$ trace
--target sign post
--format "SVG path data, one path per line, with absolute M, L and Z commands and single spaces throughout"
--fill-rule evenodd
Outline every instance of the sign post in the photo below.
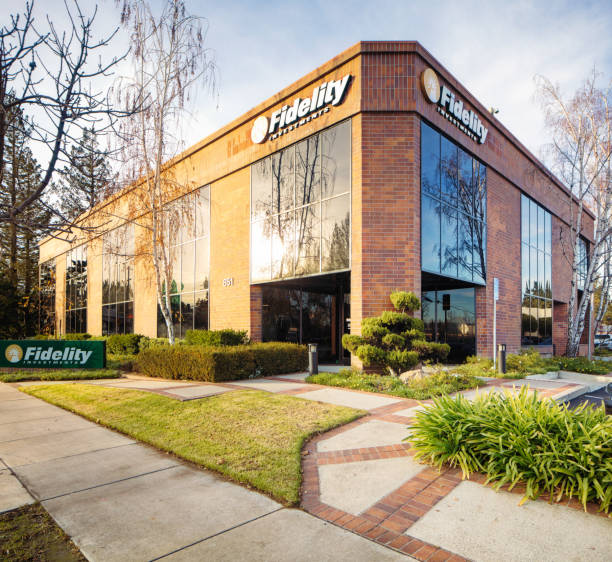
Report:
M 1 340 L 0 345 L 0 367 L 23 368 L 106 368 L 106 341 L 100 341 L 36 340 Z
M 496 304 L 499 298 L 499 281 L 498 277 L 493 279 L 494 287 L 494 299 L 493 322 L 493 353 L 494 369 L 498 368 L 496 363 L 497 363 L 496 359 L 497 355 L 496 340 Z

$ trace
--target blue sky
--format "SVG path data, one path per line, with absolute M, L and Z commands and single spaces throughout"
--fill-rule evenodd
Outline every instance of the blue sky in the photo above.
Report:
M 183 132 L 186 147 L 196 142 L 360 40 L 418 40 L 487 107 L 499 108 L 498 118 L 536 155 L 546 140 L 541 113 L 533 98 L 535 74 L 543 74 L 572 93 L 595 64 L 608 81 L 612 76 L 612 9 L 610 2 L 569 2 L 491 1 L 487 2 L 415 1 L 264 1 L 216 1 L 187 0 L 188 10 L 209 20 L 208 45 L 214 52 L 218 70 L 218 95 L 215 99 L 201 92 L 196 99 L 193 114 Z M 100 0 L 101 29 L 118 23 L 118 11 L 113 0 Z M 60 0 L 36 0 L 37 16 L 61 13 L 64 5 Z M 0 16 L 5 23 L 8 13 L 21 4 L 21 0 L 0 8 Z M 127 42 L 120 35 L 114 47 L 118 53 Z M 91 1 L 81 1 L 84 8 L 89 9 Z

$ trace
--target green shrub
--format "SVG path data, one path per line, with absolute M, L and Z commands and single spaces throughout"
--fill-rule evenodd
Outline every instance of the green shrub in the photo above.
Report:
M 149 376 L 164 378 L 213 382 L 244 379 L 255 376 L 266 376 L 305 370 L 308 360 L 306 347 L 295 344 L 270 342 L 239 346 L 228 346 L 218 347 L 198 345 L 168 346 L 152 346 L 140 352 L 137 358 L 137 367 L 140 372 Z
M 62 336 L 61 335 L 61 339 L 75 341 L 79 341 L 88 340 L 92 337 L 91 334 L 87 333 L 67 333 Z
M 170 345 L 168 338 L 152 338 L 144 337 L 139 340 L 138 351 L 141 351 L 153 347 L 166 346 Z
M 364 318 L 361 323 L 361 336 L 344 334 L 341 342 L 345 348 L 360 359 L 365 366 L 384 369 L 388 374 L 395 375 L 414 368 L 422 361 L 444 361 L 451 348 L 445 344 L 429 343 L 424 341 L 425 335 L 423 321 L 409 314 L 420 307 L 420 300 L 411 292 L 395 291 L 390 295 L 390 299 L 396 310 L 383 312 L 380 316 Z
M 612 499 L 612 417 L 606 416 L 604 408 L 582 407 L 572 410 L 551 400 L 540 401 L 536 394 L 530 395 L 525 387 L 516 396 L 508 393 L 503 397 L 494 393 L 480 395 L 472 403 L 460 395 L 453 398 L 446 396 L 435 399 L 433 405 L 417 413 L 408 438 L 416 451 L 416 458 L 439 467 L 447 463 L 454 467 L 460 467 L 466 477 L 475 472 L 484 472 L 497 488 L 507 484 L 512 488 L 521 482 L 527 486 L 524 499 L 535 499 L 543 493 L 558 501 L 564 496 L 575 497 L 585 506 L 588 501 L 600 502 L 602 510 L 608 512 Z
M 239 331 L 228 329 L 220 330 L 187 330 L 185 340 L 187 344 L 192 345 L 223 346 L 230 346 L 245 345 L 249 343 L 249 339 L 246 330 Z
M 395 309 L 403 313 L 411 313 L 419 309 L 421 303 L 414 293 L 403 291 L 395 291 L 390 294 L 390 299 Z
M 412 349 L 416 352 L 421 360 L 431 362 L 438 363 L 446 361 L 447 358 L 450 351 L 450 346 L 444 343 L 430 342 L 423 340 L 413 340 L 411 344 Z
M 612 365 L 605 361 L 590 361 L 585 357 L 579 357 L 571 358 L 567 357 L 555 356 L 553 359 L 558 369 L 588 374 L 606 374 L 612 371 Z
M 128 354 L 134 354 L 138 353 L 141 339 L 145 338 L 145 336 L 138 334 L 114 334 L 107 337 L 107 352 L 113 354 L 121 355 Z
M 337 373 L 321 373 L 307 377 L 306 381 L 312 383 L 387 394 L 405 398 L 422 400 L 443 394 L 451 393 L 466 389 L 475 388 L 485 383 L 473 377 L 465 376 L 455 376 L 444 371 L 440 371 L 424 378 L 403 382 L 400 378 L 384 375 L 364 373 L 356 369 L 344 369 Z

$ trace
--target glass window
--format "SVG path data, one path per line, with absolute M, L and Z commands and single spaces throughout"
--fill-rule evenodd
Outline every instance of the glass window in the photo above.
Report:
M 208 295 L 210 268 L 210 186 L 203 186 L 194 194 L 185 196 L 171 204 L 181 210 L 181 216 L 179 234 L 174 245 L 169 250 L 172 266 L 170 294 L 172 320 L 174 327 L 175 337 L 180 338 L 185 336 L 188 329 L 208 329 Z M 270 190 L 266 196 L 261 194 L 269 188 L 259 190 L 259 194 L 266 200 L 266 205 L 270 205 L 271 189 L 271 168 L 261 167 L 259 181 L 254 177 L 253 194 L 257 193 L 257 180 L 261 189 L 262 183 L 268 182 Z M 158 337 L 167 337 L 167 329 L 161 310 L 158 305 Z M 190 223 L 194 223 L 195 227 L 191 229 Z
M 317 204 L 301 208 L 296 211 L 296 234 L 297 254 L 296 275 L 304 275 L 316 273 L 320 272 L 320 245 L 321 233 L 320 206 Z
M 523 243 L 529 244 L 530 238 L 530 221 L 525 219 L 530 216 L 530 201 L 527 197 L 521 196 L 521 215 L 523 218 L 521 222 L 521 238 Z
M 351 121 L 346 121 L 321 133 L 322 171 L 322 198 L 324 199 L 346 193 L 350 192 L 351 180 Z
M 65 333 L 83 333 L 87 332 L 87 246 L 84 244 L 68 251 L 66 255 L 65 301 Z
M 421 189 L 424 194 L 429 194 L 440 197 L 440 135 L 430 127 L 423 123 L 421 129 Z
M 447 206 L 442 206 L 442 212 L 441 235 L 442 239 L 441 250 L 441 270 L 442 274 L 454 277 L 458 276 L 457 259 L 457 233 L 458 227 L 457 218 L 457 214 L 455 210 Z
M 294 182 L 295 178 L 294 169 L 294 151 L 292 147 L 272 155 L 271 161 L 272 171 L 272 213 L 280 213 L 291 209 L 295 206 L 294 193 Z
M 521 199 L 521 259 L 523 303 L 522 339 L 523 345 L 549 345 L 552 341 L 552 266 L 551 243 L 551 215 L 542 207 L 522 194 Z
M 322 207 L 322 271 L 335 271 L 349 268 L 350 260 L 350 196 L 347 194 L 323 202 Z
M 320 200 L 321 183 L 320 156 L 320 135 L 314 135 L 296 145 L 296 206 L 305 205 Z
M 421 266 L 423 270 L 480 284 L 486 284 L 486 167 L 462 149 L 424 123 L 421 124 Z M 436 183 L 440 177 L 440 194 Z
M 421 223 L 421 249 L 422 269 L 432 272 L 440 273 L 440 249 L 441 245 L 440 230 L 440 219 L 441 205 L 440 201 L 427 196 L 422 196 Z
M 451 203 L 456 205 L 458 190 L 458 148 L 454 143 L 442 136 L 441 139 L 441 191 L 442 197 Z
M 255 163 L 251 167 L 251 216 L 253 219 L 264 218 L 270 210 L 272 195 L 272 168 L 270 159 L 265 159 Z
M 253 283 L 346 269 L 350 268 L 350 218 L 351 144 L 351 122 L 345 121 L 266 158 L 251 167 L 252 186 L 251 217 L 251 252 L 250 275 Z M 266 203 L 258 194 L 268 166 L 271 170 L 271 201 Z
M 271 250 L 272 254 L 271 264 L 272 270 L 272 277 L 278 279 L 290 277 L 294 276 L 295 256 L 295 211 L 279 214 L 269 218 L 270 225 L 272 226 L 272 238 L 271 242 L 272 246 Z
M 134 325 L 133 311 L 134 287 L 133 283 L 135 246 L 134 237 L 134 224 L 128 223 L 105 234 L 103 240 L 102 272 L 103 276 L 102 283 L 103 287 L 102 328 L 103 336 L 118 333 L 133 333 Z

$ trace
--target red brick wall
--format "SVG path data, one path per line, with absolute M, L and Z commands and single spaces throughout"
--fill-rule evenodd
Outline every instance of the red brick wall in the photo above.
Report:
M 360 308 L 361 317 L 378 315 L 382 310 L 392 308 L 389 299 L 390 292 L 397 289 L 413 291 L 420 295 L 421 280 L 420 259 L 420 183 L 418 178 L 419 162 L 419 120 L 414 114 L 400 113 L 363 113 L 362 118 L 361 134 L 362 152 L 361 205 L 361 304 L 352 299 L 352 316 L 354 304 Z

